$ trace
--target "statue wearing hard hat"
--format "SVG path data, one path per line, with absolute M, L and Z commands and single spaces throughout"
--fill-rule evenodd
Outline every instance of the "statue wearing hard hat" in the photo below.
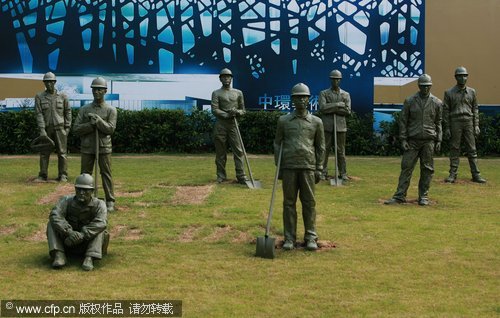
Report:
M 57 180 L 63 182 L 67 182 L 67 138 L 71 125 L 71 110 L 68 99 L 66 95 L 58 92 L 55 88 L 56 80 L 55 74 L 51 72 L 47 72 L 42 79 L 46 89 L 35 96 L 35 108 L 37 124 L 39 131 L 39 137 L 34 140 L 31 145 L 32 149 L 40 153 L 40 170 L 38 176 L 37 181 L 46 181 L 48 177 L 48 168 L 50 156 L 55 147 L 58 158 L 58 175 Z
M 81 173 L 85 173 L 92 174 L 95 161 L 98 161 L 107 208 L 109 212 L 114 211 L 115 201 L 111 166 L 112 141 L 111 136 L 115 131 L 117 119 L 117 109 L 105 102 L 104 97 L 107 91 L 107 81 L 101 77 L 97 77 L 92 82 L 91 86 L 94 99 L 92 103 L 82 106 L 74 123 L 74 132 L 81 138 Z
M 397 189 L 392 198 L 384 202 L 386 204 L 392 204 L 405 203 L 408 189 L 413 171 L 418 160 L 420 160 L 420 178 L 418 186 L 418 204 L 424 206 L 429 205 L 428 193 L 434 171 L 433 158 L 434 151 L 439 152 L 440 150 L 442 138 L 442 101 L 430 93 L 432 82 L 431 77 L 426 74 L 422 74 L 418 79 L 419 92 L 407 98 L 404 103 L 399 119 L 399 135 L 404 152 L 402 158 L 400 175 Z
M 468 73 L 465 67 L 461 66 L 455 70 L 456 85 L 445 92 L 444 97 L 443 121 L 444 129 L 444 138 L 450 139 L 450 166 L 449 175 L 444 181 L 448 183 L 454 183 L 457 178 L 461 143 L 463 139 L 468 159 L 473 182 L 482 183 L 486 183 L 486 181 L 480 174 L 477 159 L 477 155 L 475 139 L 480 133 L 478 104 L 475 90 L 467 86 Z
M 347 129 L 347 122 L 346 117 L 351 114 L 351 101 L 350 94 L 346 91 L 342 90 L 339 85 L 342 78 L 342 73 L 338 70 L 332 70 L 329 75 L 331 82 L 331 87 L 320 92 L 318 104 L 320 108 L 319 113 L 322 119 L 324 127 L 326 151 L 323 166 L 323 172 L 322 179 L 326 179 L 328 174 L 328 163 L 330 151 L 332 147 L 332 141 L 336 136 L 337 144 L 336 150 L 337 156 L 336 160 L 338 164 L 339 176 L 334 176 L 335 178 L 340 177 L 343 181 L 348 181 L 345 153 Z
M 243 148 L 238 137 L 237 124 L 235 120 L 245 114 L 245 109 L 243 93 L 239 90 L 235 89 L 231 86 L 233 75 L 229 69 L 225 68 L 220 71 L 219 77 L 222 87 L 212 92 L 211 101 L 211 110 L 217 120 L 215 124 L 213 136 L 216 154 L 215 162 L 216 164 L 216 172 L 217 182 L 220 183 L 227 179 L 226 169 L 227 153 L 227 144 L 231 147 L 233 154 L 237 181 L 242 184 L 246 184 L 247 178 L 245 174 L 243 160 Z
M 106 254 L 109 241 L 109 234 L 106 230 L 107 224 L 107 211 L 105 203 L 103 201 L 93 197 L 94 185 L 94 180 L 92 176 L 88 174 L 82 174 L 76 178 L 75 185 L 75 195 L 66 196 L 62 197 L 50 213 L 49 220 L 47 227 L 47 236 L 49 248 L 49 253 L 53 260 L 52 267 L 57 269 L 66 265 L 66 253 L 84 254 L 84 260 L 81 267 L 88 272 L 94 268 L 93 263 L 93 259 L 101 259 Z
M 322 121 L 317 117 L 310 114 L 307 109 L 309 103 L 310 91 L 307 85 L 300 83 L 293 87 L 291 93 L 292 103 L 295 109 L 292 113 L 282 116 L 278 119 L 277 128 L 274 144 L 275 162 L 279 161 L 280 148 L 282 147 L 280 164 L 283 192 L 283 204 L 284 242 L 283 249 L 290 250 L 295 248 L 297 236 L 297 214 L 296 203 L 298 196 L 302 204 L 302 212 L 304 227 L 304 238 L 306 250 L 317 250 L 316 215 L 315 184 L 319 182 L 323 169 L 323 161 L 325 153 L 325 140 Z

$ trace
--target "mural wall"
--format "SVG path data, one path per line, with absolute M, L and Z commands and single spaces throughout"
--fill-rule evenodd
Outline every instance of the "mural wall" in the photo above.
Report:
M 99 1 L 51 0 L 0 0 L 0 40 L 3 45 L 0 51 L 0 73 L 44 73 L 50 70 L 59 75 L 104 74 L 112 80 L 115 73 L 123 79 L 123 74 L 216 74 L 224 67 L 230 68 L 235 76 L 234 86 L 244 91 L 247 107 L 270 110 L 290 110 L 290 89 L 296 82 L 305 82 L 312 90 L 311 109 L 316 109 L 319 91 L 329 86 L 328 72 L 336 68 L 343 72 L 343 88 L 351 92 L 354 110 L 362 112 L 373 110 L 373 77 L 416 77 L 424 72 L 424 0 L 272 0 L 266 1 L 244 0 L 154 0 L 103 0 Z M 168 100 L 168 89 L 165 93 Z

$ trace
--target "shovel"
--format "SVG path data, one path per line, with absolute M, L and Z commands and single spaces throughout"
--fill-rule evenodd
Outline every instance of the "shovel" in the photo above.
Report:
M 337 140 L 336 121 L 336 114 L 334 114 L 334 119 L 333 121 L 334 125 L 333 129 L 334 131 L 334 144 L 335 164 L 335 171 L 334 178 L 330 179 L 330 185 L 335 186 L 342 186 L 342 180 L 338 178 L 338 173 L 337 148 Z
M 261 182 L 256 180 L 254 180 L 252 173 L 247 155 L 245 149 L 241 135 L 237 121 L 235 117 L 234 116 L 234 120 L 236 128 L 240 143 L 241 143 L 243 153 L 248 170 L 250 178 L 250 180 L 247 180 L 246 183 L 247 187 L 251 189 L 261 189 L 262 187 Z
M 266 228 L 265 236 L 257 237 L 256 246 L 256 256 L 264 258 L 273 259 L 275 256 L 275 237 L 269 237 L 271 219 L 272 219 L 273 210 L 275 195 L 278 179 L 282 154 L 283 142 L 281 142 L 277 166 L 274 181 L 269 211 Z
M 95 170 L 94 175 L 94 194 L 95 198 L 98 198 L 98 174 L 99 154 L 99 135 L 97 125 L 95 131 L 96 139 L 95 159 L 95 163 L 94 170 Z

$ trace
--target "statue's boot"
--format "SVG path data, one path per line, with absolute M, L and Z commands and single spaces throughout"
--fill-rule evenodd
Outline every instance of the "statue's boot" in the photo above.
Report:
M 56 269 L 61 268 L 66 265 L 66 257 L 64 252 L 60 251 L 55 251 L 54 259 L 52 265 L 52 267 Z
M 82 269 L 86 271 L 90 271 L 93 270 L 94 266 L 93 265 L 93 261 L 92 257 L 88 256 L 86 256 L 84 260 L 82 265 Z

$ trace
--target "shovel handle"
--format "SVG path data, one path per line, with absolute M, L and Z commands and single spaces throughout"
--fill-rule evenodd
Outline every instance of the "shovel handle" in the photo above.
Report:
M 95 154 L 95 162 L 94 171 L 95 169 L 94 176 L 94 194 L 95 198 L 98 198 L 98 174 L 99 154 L 99 131 L 96 125 L 95 132 L 96 139 L 95 141 L 96 145 Z
M 235 124 L 240 143 L 241 144 L 243 153 L 248 170 L 250 178 L 253 188 L 255 188 L 255 184 L 250 166 L 248 158 L 246 152 L 243 142 L 242 137 L 240 132 L 238 123 L 236 117 L 233 117 Z
M 333 128 L 334 132 L 334 145 L 335 163 L 335 185 L 338 186 L 338 161 L 337 143 L 337 139 L 336 120 L 336 115 L 334 112 L 333 116 L 334 118 L 333 122 L 334 126 Z
M 280 145 L 280 147 L 277 166 L 274 180 L 272 193 L 270 205 L 269 209 L 269 213 L 267 221 L 266 227 L 265 238 L 269 237 L 270 228 L 273 211 L 275 196 L 275 194 L 277 186 L 279 174 L 281 161 L 283 146 L 283 140 Z

